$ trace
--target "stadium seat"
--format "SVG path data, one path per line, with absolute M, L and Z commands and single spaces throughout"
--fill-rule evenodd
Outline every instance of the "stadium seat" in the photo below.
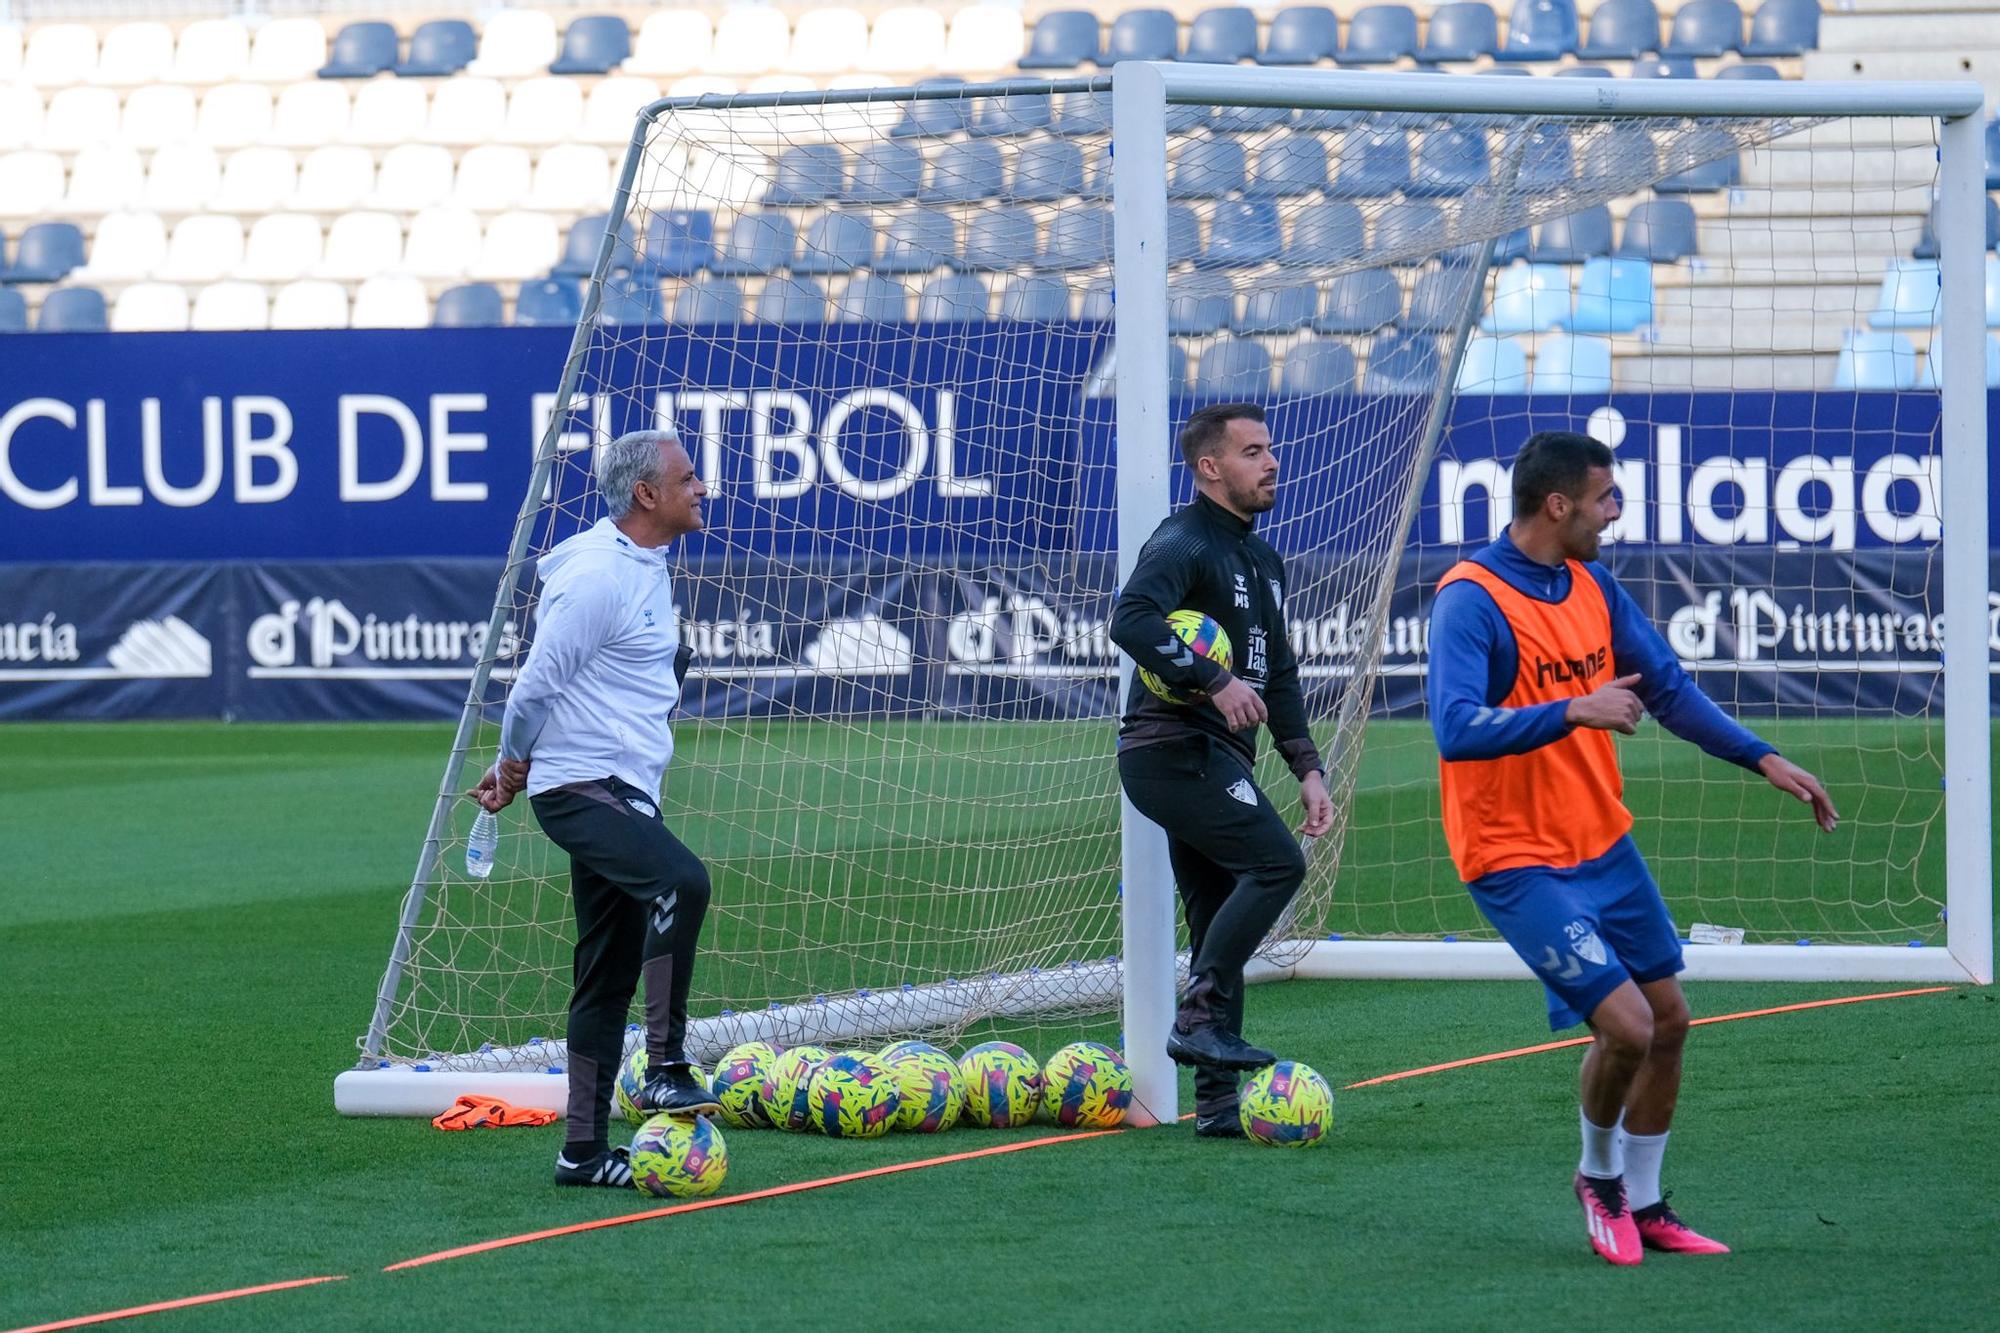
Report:
M 270 317 L 269 299 L 263 286 L 259 283 L 238 281 L 221 281 L 203 287 L 195 294 L 187 326 L 194 331 L 263 330 L 269 327 Z
M 424 328 L 430 324 L 429 303 L 423 283 L 416 278 L 397 275 L 381 275 L 368 278 L 360 284 L 355 294 L 351 314 L 351 325 L 355 328 Z
M 318 218 L 304 213 L 271 213 L 257 219 L 251 227 L 242 259 L 233 276 L 259 282 L 283 282 L 302 278 L 315 271 L 322 258 L 323 239 Z
M 93 287 L 73 286 L 54 289 L 43 300 L 36 327 L 39 332 L 105 332 L 110 327 L 104 294 Z
M 372 145 L 399 143 L 408 136 L 411 126 L 423 122 L 426 100 L 422 87 L 387 83 L 365 83 L 352 103 L 343 84 L 308 82 L 288 86 L 278 93 L 265 139 L 271 145 L 306 150 L 342 140 Z M 380 121 L 374 138 L 355 134 L 362 122 L 358 113 L 365 107 Z M 213 136 L 203 136 L 206 142 L 217 142 Z
M 958 10 L 951 17 L 949 31 L 941 58 L 922 67 L 970 70 L 988 67 L 998 68 L 1014 62 L 1011 54 L 1024 51 L 1026 29 L 1020 9 L 1006 4 L 976 4 Z M 1096 44 L 1094 29 L 1091 44 L 1093 52 Z
M 1495 58 L 1504 61 L 1548 61 L 1576 51 L 1579 43 L 1579 20 L 1574 0 L 1515 0 L 1509 19 L 1506 40 L 1495 53 Z
M 1209 243 L 1196 262 L 1202 268 L 1250 267 L 1277 259 L 1284 249 L 1278 210 L 1274 204 L 1265 200 L 1243 200 L 1223 203 L 1217 207 L 1211 222 Z
M 1938 257 L 1938 247 L 1935 232 L 1935 219 L 1936 207 L 1935 202 L 1927 216 L 1913 256 L 1920 259 L 1934 259 Z M 1986 218 L 1986 249 L 1990 251 L 2000 248 L 2000 204 L 1989 195 L 1985 202 Z
M 1216 339 L 1200 357 L 1188 389 L 1195 397 L 1225 400 L 1260 400 L 1271 394 L 1272 364 L 1270 353 L 1255 340 L 1225 336 Z
M 1313 323 L 1315 330 L 1324 333 L 1369 333 L 1395 322 L 1402 315 L 1402 292 L 1395 278 L 1387 269 L 1366 269 L 1346 273 L 1334 278 L 1327 291 L 1322 306 Z
M 497 79 L 467 75 L 441 81 L 432 99 L 428 120 L 420 137 L 421 141 L 459 148 L 468 148 L 490 143 L 505 120 L 506 92 Z
M 917 138 L 942 139 L 964 132 L 969 128 L 972 105 L 964 99 L 947 96 L 910 101 L 905 104 L 901 118 L 889 132 L 892 139 Z M 957 88 L 963 86 L 963 81 L 954 77 L 935 77 L 919 80 L 916 86 L 920 88 Z
M 265 21 L 255 32 L 245 78 L 264 83 L 288 83 L 313 78 L 328 56 L 325 30 L 315 18 L 278 18 Z
M 670 311 L 670 322 L 680 325 L 733 325 L 743 322 L 746 309 L 745 297 L 740 282 L 726 278 L 698 278 L 682 284 L 675 294 Z
M 1544 193 L 1567 186 L 1576 177 L 1569 129 L 1561 125 L 1542 125 L 1532 132 L 1522 150 L 1516 171 L 1515 187 L 1525 193 Z
M 614 273 L 606 279 L 594 321 L 601 326 L 632 326 L 660 324 L 666 322 L 666 313 L 661 290 L 658 284 L 645 275 L 629 273 Z
M 1385 206 L 1374 218 L 1368 253 L 1375 257 L 1374 262 L 1408 266 L 1423 264 L 1433 257 L 1435 238 L 1445 231 L 1445 219 L 1442 210 L 1435 205 L 1415 203 L 1398 203 Z
M 927 273 L 954 261 L 957 255 L 955 222 L 947 213 L 919 207 L 894 217 L 883 234 L 880 257 L 871 265 L 879 274 Z M 1026 216 L 1022 210 L 996 210 L 975 214 L 973 225 L 1004 229 L 1015 215 Z M 1031 221 L 1028 225 L 1029 246 L 1027 260 L 1033 257 L 1033 229 Z M 857 266 L 869 266 L 865 248 Z M 996 267 L 1008 267 L 1025 260 L 1013 259 Z
M 1713 77 L 1718 79 L 1733 80 L 1775 81 L 1782 79 L 1782 73 L 1774 66 L 1762 63 L 1741 63 L 1726 66 L 1716 71 Z
M 1338 49 L 1336 16 L 1331 9 L 1314 4 L 1281 8 L 1271 21 L 1264 48 L 1258 59 L 1260 64 L 1278 66 L 1311 65 L 1335 59 Z
M 484 143 L 465 151 L 459 159 L 450 200 L 462 208 L 483 211 L 494 211 L 514 207 L 526 196 L 532 180 L 532 164 L 525 149 L 509 145 Z
M 1985 268 L 1986 321 L 1989 328 L 2000 328 L 2000 258 L 1990 254 L 1986 257 Z
M 578 279 L 587 278 L 594 270 L 608 220 L 608 214 L 599 213 L 578 217 L 568 231 L 561 254 L 550 270 L 551 277 Z M 639 269 L 641 265 L 632 244 L 633 230 L 629 219 L 621 228 L 621 240 L 612 257 L 609 267 L 611 271 Z
M 825 75 L 860 68 L 868 52 L 869 27 L 867 18 L 857 10 L 843 6 L 824 6 L 804 10 L 798 14 L 792 33 L 789 56 L 782 64 L 787 72 Z M 939 33 L 942 37 L 942 22 L 940 18 Z
M 1177 58 L 1179 43 L 1178 24 L 1171 11 L 1164 9 L 1143 8 L 1121 10 L 1113 21 L 1101 64 L 1113 65 L 1124 60 L 1149 61 L 1171 61 Z
M 1257 60 L 1258 28 L 1255 13 L 1247 7 L 1231 6 L 1204 10 L 1195 16 L 1190 26 L 1184 60 L 1199 63 L 1233 64 Z
M 787 146 L 776 158 L 774 179 L 762 202 L 769 206 L 794 207 L 819 205 L 841 199 L 846 191 L 845 155 L 837 144 L 812 143 Z
M 768 280 L 759 294 L 754 309 L 754 318 L 761 323 L 788 324 L 816 324 L 825 322 L 828 302 L 825 290 L 815 279 L 797 277 L 781 277 Z
M 1327 185 L 1327 158 L 1325 145 L 1318 137 L 1307 133 L 1293 132 L 1269 141 L 1259 151 L 1245 193 L 1250 198 L 1283 198 L 1317 194 Z
M 681 8 L 650 12 L 639 29 L 632 54 L 624 63 L 623 70 L 627 75 L 682 75 L 705 69 L 713 47 L 713 26 L 707 14 L 699 9 Z
M 1414 55 L 1418 44 L 1417 20 L 1414 12 L 1404 4 L 1376 4 L 1359 9 L 1349 21 L 1346 41 L 1337 58 L 1342 65 L 1391 64 L 1404 57 Z
M 1195 139 L 1183 145 L 1175 156 L 1170 172 L 1168 194 L 1170 198 L 1219 198 L 1243 189 L 1246 180 L 1245 151 L 1241 144 L 1230 137 Z
M 1583 396 L 1608 395 L 1613 388 L 1611 343 L 1605 337 L 1554 335 L 1542 339 L 1536 354 L 1530 393 L 1560 393 Z
M 425 279 L 454 279 L 467 275 L 480 250 L 481 229 L 478 217 L 472 210 L 456 205 L 439 205 L 423 209 L 411 218 L 400 271 Z M 546 271 L 546 262 L 539 271 Z
M 1480 324 L 1487 333 L 1524 334 L 1559 328 L 1568 322 L 1571 311 L 1571 295 L 1568 271 L 1563 265 L 1554 263 L 1513 263 L 1496 273 L 1491 308 Z
M 522 210 L 500 213 L 488 222 L 481 235 L 477 256 L 466 267 L 465 272 L 471 279 L 488 281 L 524 281 L 548 272 L 561 252 L 561 239 L 554 219 L 545 213 Z
M 1917 387 L 1927 389 L 1941 389 L 1946 357 L 1946 345 L 1940 332 L 1934 332 L 1931 337 L 1927 353 L 1918 375 Z M 1989 335 L 1983 338 L 1985 366 L 1985 388 L 2000 388 L 2000 341 Z
M 328 145 L 309 152 L 302 162 L 292 203 L 296 209 L 336 215 L 357 206 L 375 190 L 375 172 L 372 154 L 365 148 L 342 145 Z
M 1257 335 L 1274 335 L 1290 333 L 1311 325 L 1319 311 L 1319 289 L 1311 281 L 1299 281 L 1280 286 L 1257 286 L 1248 293 L 1241 316 L 1232 321 L 1231 326 L 1237 333 Z
M 196 98 L 192 89 L 178 85 L 155 84 L 136 88 L 127 94 L 117 141 L 138 149 L 156 149 L 168 143 L 194 139 L 197 120 Z
M 717 24 L 709 59 L 704 68 L 707 72 L 724 75 L 748 75 L 785 67 L 792 46 L 790 22 L 782 10 L 762 4 L 749 4 L 725 10 Z
M 1084 91 L 1060 93 L 1056 103 L 1056 114 L 1053 129 L 1056 134 L 1071 136 L 1100 133 L 1109 130 L 1111 109 L 1109 94 Z
M 1494 53 L 1499 44 L 1497 18 L 1492 7 L 1481 0 L 1461 0 L 1432 7 L 1424 40 L 1416 55 L 1420 62 L 1471 61 Z
M 71 277 L 90 283 L 134 281 L 149 277 L 164 261 L 167 251 L 167 232 L 161 218 L 155 212 L 125 211 L 108 214 L 100 221 L 91 243 L 86 263 L 72 273 Z
M 714 251 L 714 216 L 704 209 L 656 211 L 648 220 L 640 256 L 647 271 L 664 276 L 677 277 L 688 276 L 706 267 L 712 262 Z
M 1654 302 L 1653 283 L 1650 263 L 1628 259 L 1594 257 L 1584 262 L 1568 327 L 1571 332 L 1602 333 L 1630 332 L 1653 323 Z
M 1743 42 L 1743 15 L 1735 0 L 1689 0 L 1675 11 L 1667 43 L 1661 50 L 1662 55 L 1688 57 L 1712 57 L 1735 51 Z
M 289 150 L 278 148 L 246 148 L 232 152 L 224 165 L 220 188 L 210 205 L 214 211 L 251 215 L 260 215 L 284 207 L 296 192 L 297 166 L 294 156 Z
M 1322 201 L 1305 205 L 1297 211 L 1283 257 L 1287 264 L 1325 264 L 1357 256 L 1365 252 L 1365 226 L 1359 209 L 1351 203 Z
M 1651 200 L 1634 205 L 1625 219 L 1624 228 L 1616 254 L 1619 258 L 1647 260 L 1656 263 L 1673 263 L 1699 253 L 1695 214 L 1692 206 L 1681 200 Z
M 1577 53 L 1585 61 L 1608 59 L 1632 59 L 1660 47 L 1660 18 L 1653 0 L 1604 0 L 1592 11 L 1587 37 Z
M 1462 195 L 1488 183 L 1489 163 L 1485 134 L 1479 130 L 1454 127 L 1430 131 L 1419 138 L 1411 169 L 1411 179 L 1404 192 L 1412 197 L 1442 197 Z
M 190 305 L 186 290 L 176 282 L 141 282 L 125 287 L 112 306 L 110 329 L 117 332 L 184 332 L 189 328 Z
M 913 144 L 898 142 L 879 142 L 868 145 L 857 158 L 847 192 L 848 200 L 858 203 L 897 203 L 915 200 L 921 186 L 923 163 L 921 152 Z
M 1410 183 L 1410 156 L 1407 136 L 1401 128 L 1388 128 L 1350 135 L 1342 142 L 1340 156 L 1333 168 L 1333 177 L 1327 193 L 1334 198 L 1379 198 L 1394 194 Z
M 104 34 L 92 82 L 111 87 L 135 87 L 165 76 L 173 65 L 174 33 L 166 24 L 157 22 L 121 23 Z
M 1201 251 L 1201 222 L 1193 206 L 1181 202 L 1168 205 L 1166 221 L 1167 259 L 1170 266 L 1197 259 Z
M 1463 395 L 1515 395 L 1528 393 L 1528 375 L 1525 349 L 1518 339 L 1475 336 L 1468 341 L 1462 356 L 1455 386 L 1457 392 Z
M 87 83 L 95 70 L 98 57 L 98 38 L 92 27 L 77 23 L 50 23 L 36 26 L 27 39 L 20 68 L 20 77 L 23 82 L 42 88 L 74 86 Z
M 795 224 L 781 212 L 747 212 L 738 215 L 721 251 L 710 265 L 710 271 L 716 275 L 734 276 L 772 273 L 791 264 L 797 238 Z
M 833 321 L 843 323 L 900 323 L 906 319 L 908 290 L 897 279 L 864 273 L 852 276 L 833 303 Z
M 282 286 L 272 297 L 269 327 L 276 330 L 343 328 L 348 327 L 348 301 L 346 289 L 342 284 L 320 280 L 299 280 Z
M 1287 354 L 1279 375 L 1279 394 L 1288 396 L 1351 395 L 1355 390 L 1356 366 L 1353 351 L 1342 342 L 1332 339 L 1317 339 L 1292 348 Z
M 1527 258 L 1531 245 L 1531 232 L 1523 226 L 1496 239 L 1489 260 L 1489 265 L 1497 268 Z
M 71 216 L 94 217 L 126 208 L 143 194 L 144 172 L 139 153 L 134 149 L 124 144 L 98 144 L 83 150 L 73 158 L 67 191 L 61 201 L 60 211 Z
M 21 292 L 11 289 L 0 289 L 0 333 L 25 333 L 29 331 L 26 301 Z
M 1000 295 L 998 319 L 1003 322 L 1061 323 L 1070 319 L 1070 289 L 1061 279 L 1050 275 L 1034 274 L 1016 277 L 1003 288 Z
M 1435 340 L 1428 334 L 1390 331 L 1376 336 L 1362 381 L 1362 393 L 1367 394 L 1430 394 L 1437 390 L 1439 356 Z
M 1054 100 L 1044 92 L 982 99 L 976 105 L 970 130 L 974 136 L 987 137 L 1036 133 L 1050 128 L 1054 117 Z M 1039 137 L 1029 143 L 1043 142 Z
M 428 88 L 420 83 L 379 81 L 364 83 L 354 97 L 351 117 L 342 138 L 349 143 L 372 147 L 392 148 L 421 137 L 419 129 L 429 118 Z M 291 94 L 314 85 L 297 85 L 280 96 L 277 120 L 282 124 L 285 119 L 285 104 Z
M 522 283 L 518 290 L 513 323 L 518 326 L 543 327 L 574 327 L 580 318 L 582 305 L 580 290 L 575 282 L 556 278 L 547 278 Z
M 85 246 L 82 231 L 74 224 L 58 220 L 31 224 L 22 233 L 11 264 L 0 264 L 0 282 L 17 283 L 43 283 L 59 281 L 85 262 Z
M 13 81 L 19 77 L 22 57 L 23 39 L 21 25 L 13 22 L 0 22 L 0 81 Z
M 612 193 L 612 166 L 604 151 L 591 145 L 570 143 L 556 146 L 544 151 L 535 166 L 531 184 L 523 203 L 524 207 L 550 212 L 573 213 L 608 207 Z
M 392 24 L 381 21 L 348 22 L 335 36 L 328 62 L 317 72 L 320 78 L 369 78 L 395 68 L 399 57 L 399 38 Z
M 584 95 L 581 85 L 569 78 L 551 77 L 529 79 L 516 85 L 507 102 L 506 118 L 496 134 L 490 126 L 487 138 L 510 144 L 537 146 L 564 144 L 576 139 L 584 118 Z
M 384 155 L 375 186 L 365 202 L 368 207 L 410 213 L 445 202 L 451 195 L 454 182 L 454 168 L 450 150 L 437 144 L 399 144 Z
M 1226 280 L 1210 275 L 1170 280 L 1167 296 L 1167 333 L 1177 337 L 1204 337 L 1215 334 L 1234 321 L 1235 290 Z
M 1615 77 L 1610 69 L 1601 65 L 1587 64 L 1562 67 L 1555 71 L 1554 77 L 1573 77 L 1606 79 Z
M 947 143 L 931 158 L 919 199 L 928 203 L 969 203 L 993 197 L 999 193 L 1004 180 L 1002 159 L 998 146 L 989 140 L 974 139 Z
M 1818 0 L 1763 0 L 1751 21 L 1749 38 L 1740 48 L 1745 56 L 1774 57 L 1796 56 L 1818 48 L 1821 11 Z
M 621 146 L 629 141 L 638 111 L 659 96 L 660 90 L 652 80 L 640 76 L 621 75 L 598 80 L 587 97 L 582 122 L 576 132 L 576 138 L 586 143 L 609 146 Z
M 1060 10 L 1043 14 L 1036 22 L 1030 35 L 1028 48 L 1019 61 L 1021 69 L 1073 69 L 1085 63 L 1101 63 L 1099 20 L 1094 12 L 1086 10 Z
M 1656 142 L 1642 125 L 1614 124 L 1585 139 L 1577 153 L 1576 173 L 1579 180 L 1588 180 L 1603 177 L 1635 178 L 1655 173 L 1658 168 Z
M 1930 328 L 1938 322 L 1941 285 L 1939 267 L 1935 259 L 1890 260 L 1885 270 L 1875 308 L 1869 316 L 1868 324 L 1875 329 Z
M 195 214 L 184 218 L 172 228 L 166 255 L 154 272 L 154 276 L 172 282 L 195 284 L 218 281 L 232 273 L 244 261 L 244 226 L 238 218 L 216 214 Z
M 394 270 L 401 261 L 402 227 L 400 218 L 389 213 L 373 211 L 356 211 L 342 214 L 334 218 L 327 231 L 322 260 L 312 276 L 339 281 L 357 282 L 378 274 Z
M 984 281 L 976 275 L 964 273 L 936 276 L 924 284 L 917 296 L 915 322 L 920 324 L 985 322 L 989 316 L 989 291 Z
M 266 142 L 272 128 L 274 99 L 270 88 L 254 83 L 232 83 L 209 89 L 200 99 L 193 136 L 194 141 L 219 149 L 254 146 Z M 338 129 L 345 127 L 345 106 Z
M 847 273 L 870 265 L 875 250 L 875 232 L 867 219 L 860 214 L 831 211 L 814 216 L 799 244 L 798 253 L 791 265 L 793 273 L 810 275 Z
M 1110 208 L 1103 206 L 1086 206 L 1057 212 L 1050 222 L 1041 261 L 1047 268 L 1070 269 L 1099 266 L 1111 262 L 1112 225 Z M 968 264 L 973 267 L 982 267 L 974 262 L 968 241 Z
M 193 22 L 180 30 L 171 77 L 174 81 L 202 85 L 221 84 L 241 77 L 248 71 L 250 48 L 249 29 L 244 23 L 228 19 L 210 19 Z
M 606 75 L 631 56 L 632 34 L 624 19 L 614 15 L 588 15 L 573 19 L 563 33 L 560 52 L 549 66 L 549 72 L 555 75 Z
M 1901 333 L 1860 331 L 1856 330 L 1845 337 L 1837 359 L 1833 388 L 1837 390 L 1904 390 L 1915 386 L 1917 373 L 1915 349 L 1910 339 Z
M 944 13 L 926 6 L 902 6 L 879 12 L 869 30 L 866 46 L 855 67 L 873 73 L 910 75 L 940 68 L 1000 68 L 1011 63 L 1021 48 L 1020 21 L 1017 13 L 1011 33 L 1002 29 L 998 44 L 983 51 L 960 51 L 958 62 L 947 59 L 948 40 Z
M 498 289 L 490 284 L 481 282 L 453 286 L 440 293 L 433 308 L 431 322 L 434 327 L 497 327 L 505 324 L 503 300 Z
M 1027 266 L 1035 261 L 1040 241 L 1036 219 L 1026 208 L 1009 207 L 980 210 L 968 222 L 963 261 L 965 267 L 976 270 L 1008 270 Z M 1085 259 L 1068 267 L 1087 266 L 1093 260 Z M 885 247 L 884 264 L 890 259 L 890 252 Z M 1099 210 L 1085 209 L 1086 213 L 1096 214 Z
M 1673 195 L 1706 194 L 1725 189 L 1737 182 L 1739 177 L 1739 155 L 1733 151 L 1683 171 L 1657 180 L 1652 184 L 1655 193 Z
M 479 35 L 478 53 L 465 67 L 468 74 L 478 77 L 500 79 L 519 79 L 547 72 L 557 58 L 560 44 L 554 19 L 549 13 L 533 9 L 500 9 L 489 14 Z
M 70 87 L 58 89 L 50 96 L 38 141 L 41 147 L 59 152 L 73 152 L 93 144 L 118 141 L 120 134 L 118 94 L 110 88 Z
M 1628 70 L 1628 77 L 1635 79 L 1694 79 L 1699 75 L 1693 57 L 1678 54 L 1668 55 L 1646 55 L 1634 60 Z
M 1463 313 L 1466 298 L 1467 270 L 1456 265 L 1424 269 L 1416 278 L 1410 294 L 1408 310 L 1398 323 L 1400 328 L 1413 332 L 1444 333 L 1456 328 Z
M 1038 137 L 1023 144 L 1012 160 L 1011 176 L 1007 193 L 1012 201 L 1022 203 L 1051 202 L 1082 194 L 1085 184 L 1082 147 L 1063 139 Z
M 1210 125 L 1215 131 L 1242 134 L 1272 131 L 1292 121 L 1293 113 L 1288 107 L 1221 106 L 1214 109 Z
M 38 141 L 45 113 L 43 99 L 39 91 L 25 84 L 0 82 L 0 151 L 15 150 L 28 147 Z
M 446 77 L 466 69 L 478 52 L 478 39 L 470 24 L 462 19 L 438 19 L 422 23 L 410 37 L 407 57 L 395 67 L 395 73 L 402 77 Z

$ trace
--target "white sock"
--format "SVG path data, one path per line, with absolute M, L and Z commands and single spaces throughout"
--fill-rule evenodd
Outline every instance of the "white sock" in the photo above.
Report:
M 1623 1129 L 1621 1121 L 1617 1145 L 1625 1166 L 1628 1207 L 1636 1210 L 1657 1204 L 1662 1198 L 1660 1183 L 1662 1162 L 1669 1135 L 1666 1131 L 1655 1135 L 1635 1135 Z
M 1580 1108 L 1579 1115 L 1583 1147 L 1579 1170 L 1583 1175 L 1595 1178 L 1614 1178 L 1622 1175 L 1624 1168 L 1619 1148 L 1619 1130 L 1617 1125 L 1599 1126 L 1590 1121 Z

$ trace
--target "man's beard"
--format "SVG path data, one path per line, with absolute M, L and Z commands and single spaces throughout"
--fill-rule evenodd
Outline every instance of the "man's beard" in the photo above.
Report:
M 1275 506 L 1275 485 L 1267 495 L 1260 485 L 1255 485 L 1241 492 L 1233 492 L 1230 497 L 1233 505 L 1242 512 L 1252 514 L 1265 512 Z

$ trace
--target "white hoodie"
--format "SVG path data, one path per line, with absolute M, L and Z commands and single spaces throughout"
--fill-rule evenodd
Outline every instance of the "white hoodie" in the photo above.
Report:
M 656 797 L 674 746 L 668 719 L 681 694 L 673 667 L 680 636 L 665 548 L 639 548 L 607 518 L 556 545 L 537 565 L 543 583 L 538 620 L 530 653 L 510 692 L 503 721 L 501 753 L 506 758 L 531 760 L 525 792 L 532 796 L 569 783 L 617 777 Z

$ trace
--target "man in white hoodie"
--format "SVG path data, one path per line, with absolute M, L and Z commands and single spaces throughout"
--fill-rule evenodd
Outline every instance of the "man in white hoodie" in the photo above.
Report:
M 635 1102 L 648 1113 L 715 1114 L 720 1108 L 685 1059 L 687 1001 L 698 935 L 711 895 L 703 863 L 662 824 L 658 802 L 663 775 L 674 748 L 669 722 L 690 655 L 681 645 L 665 547 L 702 527 L 701 500 L 708 494 L 681 442 L 670 432 L 640 430 L 597 447 L 593 471 L 610 516 L 554 547 L 538 564 L 543 586 L 534 643 L 505 705 L 499 760 L 472 793 L 487 810 L 499 810 L 525 790 L 544 833 L 570 855 L 577 933 L 568 1034 L 567 1139 L 554 1173 L 558 1184 L 630 1186 L 628 1149 L 608 1145 L 607 1121 L 626 1020 L 638 980 L 644 976 L 647 1079 Z

